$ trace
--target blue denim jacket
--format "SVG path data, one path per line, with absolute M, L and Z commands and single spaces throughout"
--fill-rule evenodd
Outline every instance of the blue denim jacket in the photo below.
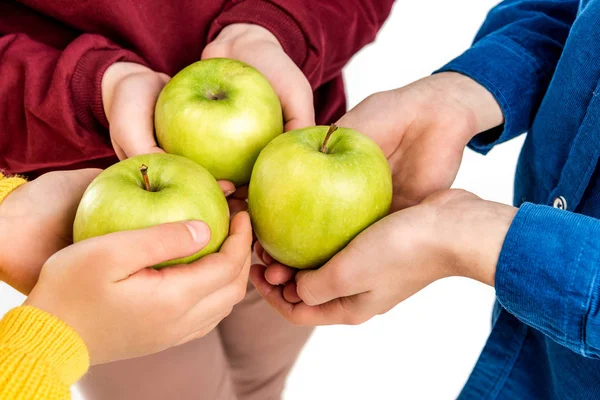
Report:
M 494 145 L 528 132 L 517 168 L 514 203 L 520 208 L 505 240 L 496 271 L 497 302 L 493 316 L 493 328 L 487 343 L 459 398 L 468 399 L 600 399 L 600 210 L 600 169 L 597 164 L 600 153 L 600 0 L 514 0 L 502 2 L 491 11 L 470 49 L 440 70 L 464 73 L 482 84 L 495 96 L 504 113 L 505 125 L 479 135 L 469 144 L 472 149 L 486 154 Z

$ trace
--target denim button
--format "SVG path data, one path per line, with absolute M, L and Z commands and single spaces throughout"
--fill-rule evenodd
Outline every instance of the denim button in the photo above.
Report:
M 567 203 L 566 199 L 562 196 L 556 197 L 553 203 L 553 207 L 559 209 L 563 210 L 567 210 Z

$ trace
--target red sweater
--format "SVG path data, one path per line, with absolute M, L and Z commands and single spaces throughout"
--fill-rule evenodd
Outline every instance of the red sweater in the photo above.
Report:
M 329 123 L 340 117 L 346 109 L 341 70 L 357 51 L 372 40 L 389 14 L 394 0 L 91 0 L 37 0 L 11 1 L 3 0 L 0 4 L 0 168 L 12 173 L 28 173 L 31 177 L 52 169 L 72 169 L 84 167 L 105 167 L 116 161 L 110 142 L 107 121 L 102 108 L 100 84 L 104 71 L 115 61 L 132 61 L 146 65 L 155 70 L 172 75 L 200 58 L 203 48 L 216 37 L 222 27 L 234 23 L 254 23 L 269 29 L 279 40 L 287 53 L 307 76 L 315 92 L 315 106 L 318 124 Z

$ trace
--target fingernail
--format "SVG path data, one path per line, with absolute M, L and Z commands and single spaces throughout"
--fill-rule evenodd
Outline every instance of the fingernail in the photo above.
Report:
M 225 197 L 227 197 L 234 193 L 235 193 L 235 189 L 233 190 L 229 190 L 224 192 Z
M 205 244 L 209 241 L 210 237 L 210 230 L 207 224 L 203 222 L 199 221 L 187 221 L 186 225 L 192 237 L 194 242 L 198 244 Z

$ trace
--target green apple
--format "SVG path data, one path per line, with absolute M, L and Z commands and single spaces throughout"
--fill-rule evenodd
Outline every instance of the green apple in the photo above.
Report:
M 209 244 L 199 252 L 188 257 L 165 262 L 156 266 L 157 268 L 176 264 L 189 263 L 205 255 L 218 251 L 228 234 L 229 226 L 229 211 L 227 202 L 219 185 L 207 170 L 192 161 L 176 155 L 162 154 L 149 154 L 135 157 L 119 162 L 102 172 L 90 185 L 85 192 L 77 210 L 73 234 L 75 242 L 114 232 L 144 228 L 164 223 L 188 220 L 203 220 L 211 229 L 211 238 Z
M 273 140 L 261 153 L 254 167 L 249 188 L 249 209 L 255 234 L 264 248 L 274 259 L 286 265 L 300 269 L 319 267 L 341 250 L 357 235 L 366 228 L 388 214 L 392 198 L 392 183 L 389 165 L 380 148 L 368 137 L 354 130 L 332 127 L 312 127 L 289 132 Z
M 266 78 L 255 69 L 239 61 L 221 58 L 204 60 L 188 66 L 173 77 L 160 93 L 155 110 L 155 129 L 159 146 L 168 153 L 185 156 L 203 166 L 217 179 L 231 181 L 237 186 L 246 185 L 249 181 L 253 166 L 261 150 L 274 138 L 283 132 L 282 108 L 277 95 Z

